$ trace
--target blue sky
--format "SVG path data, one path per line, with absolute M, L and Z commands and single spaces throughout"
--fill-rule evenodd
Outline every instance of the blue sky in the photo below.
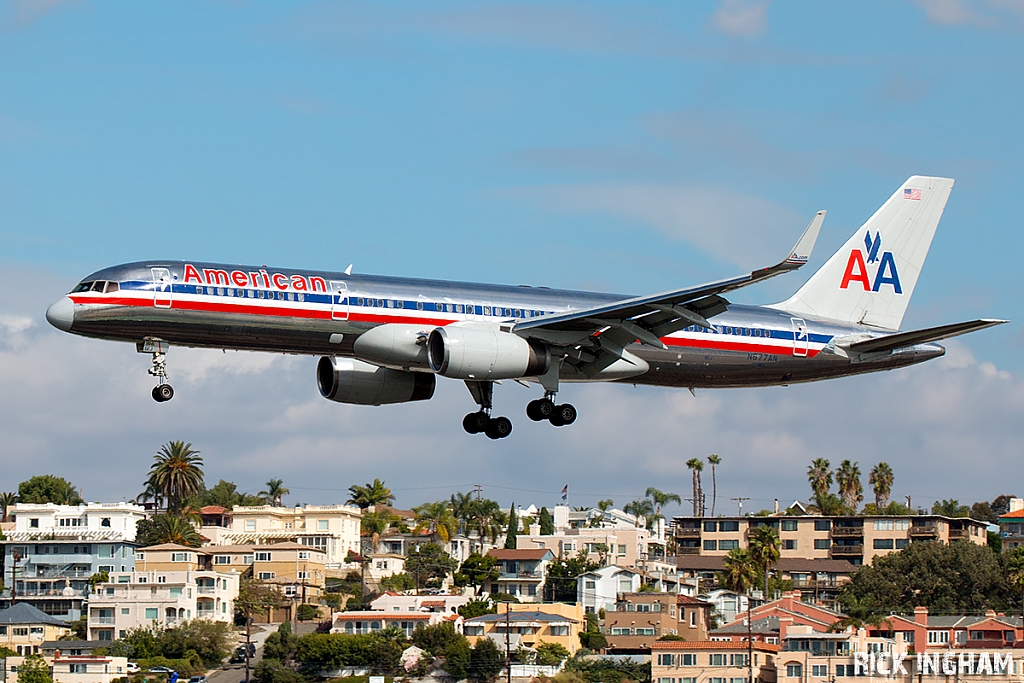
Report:
M 329 472 L 336 490 L 377 475 L 393 483 L 405 505 L 482 480 L 500 501 L 519 495 L 550 503 L 564 483 L 581 492 L 635 496 L 650 484 L 686 493 L 689 479 L 680 463 L 693 455 L 720 452 L 727 492 L 761 499 L 806 497 L 805 464 L 818 455 L 859 460 L 863 470 L 884 456 L 912 495 L 989 500 L 1015 482 L 992 476 L 1020 451 L 1024 397 L 1019 262 L 1024 246 L 1020 224 L 1024 7 L 1004 1 L 813 3 L 746 2 L 606 3 L 97 3 L 84 0 L 15 0 L 0 4 L 0 279 L 0 427 L 10 464 L 0 488 L 11 488 L 45 464 L 104 499 L 135 495 L 151 454 L 170 437 L 194 441 L 208 457 L 209 478 L 227 477 L 254 491 L 270 476 L 283 476 L 298 499 L 324 503 L 340 496 L 321 484 Z M 316 395 L 311 360 L 173 350 L 170 365 L 179 396 L 167 406 L 149 405 L 144 358 L 125 347 L 59 335 L 41 321 L 45 306 L 87 273 L 113 263 L 149 258 L 180 258 L 396 274 L 645 293 L 727 276 L 778 260 L 817 209 L 830 210 L 810 270 L 823 262 L 908 176 L 948 175 L 957 182 L 905 321 L 908 328 L 990 316 L 1016 321 L 953 343 L 949 359 L 897 373 L 781 390 L 697 394 L 615 387 L 571 390 L 583 415 L 573 430 L 544 430 L 521 417 L 527 391 L 502 387 L 518 432 L 502 444 L 483 443 L 457 431 L 469 394 L 452 382 L 427 406 L 368 409 L 327 404 Z M 803 273 L 773 280 L 734 297 L 753 304 L 785 298 L 806 278 Z M 102 454 L 123 464 L 124 482 L 81 464 Z M 967 454 L 992 468 L 952 478 L 947 470 Z M 118 416 L 73 417 L 83 403 L 116 406 Z

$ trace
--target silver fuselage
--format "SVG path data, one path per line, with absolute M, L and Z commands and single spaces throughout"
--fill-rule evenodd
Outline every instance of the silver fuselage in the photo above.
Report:
M 353 345 L 361 333 L 388 322 L 422 325 L 425 331 L 460 321 L 514 322 L 628 299 L 628 295 L 498 285 L 176 261 L 136 262 L 99 270 L 81 283 L 108 282 L 101 291 L 74 291 L 68 295 L 75 305 L 66 330 L 84 336 L 135 343 L 148 339 L 165 340 L 169 345 L 331 356 L 355 356 Z M 795 317 L 772 306 L 733 305 L 712 319 L 713 330 L 693 326 L 662 338 L 668 350 L 634 343 L 629 350 L 650 364 L 646 373 L 623 380 L 631 383 L 693 388 L 785 385 L 902 367 L 941 356 L 945 350 L 937 344 L 922 344 L 875 358 L 849 357 L 837 341 L 886 334 L 877 329 Z M 570 372 L 563 380 L 580 379 Z

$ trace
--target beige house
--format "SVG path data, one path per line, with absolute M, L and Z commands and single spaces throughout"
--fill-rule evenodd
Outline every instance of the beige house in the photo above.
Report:
M 44 656 L 43 659 L 50 668 L 52 678 L 59 683 L 109 683 L 113 680 L 127 676 L 128 661 L 126 657 L 71 655 L 66 656 L 58 651 L 52 656 Z M 5 661 L 6 683 L 18 683 L 18 669 L 23 665 L 26 657 L 8 657 Z
M 623 567 L 639 568 L 647 557 L 649 549 L 650 531 L 639 528 L 570 528 L 553 535 L 534 534 L 517 536 L 516 543 L 517 549 L 533 549 L 544 548 L 550 550 L 555 557 L 561 559 L 574 558 L 585 552 L 591 560 L 599 561 L 602 566 L 616 565 Z
M 723 683 L 746 682 L 752 666 L 754 680 L 760 683 L 776 683 L 778 671 L 776 661 L 781 646 L 758 642 L 752 644 L 714 641 L 685 642 L 681 641 L 656 641 L 652 646 L 651 677 L 652 683 L 692 683 L 718 681 Z M 810 679 L 800 679 L 800 683 L 807 683 Z
M 221 572 L 198 570 L 171 571 L 163 570 L 152 570 L 111 574 L 107 583 L 97 584 L 89 600 L 87 628 L 89 641 L 111 641 L 123 637 L 132 628 L 151 625 L 174 626 L 191 619 L 203 619 L 231 623 L 234 618 L 234 603 L 239 593 L 239 575 L 236 571 Z
M 562 603 L 517 604 L 513 603 L 498 603 L 498 614 L 488 614 L 468 619 L 464 623 L 464 632 L 473 644 L 481 638 L 499 634 L 504 639 L 507 630 L 510 634 L 519 635 L 524 646 L 533 648 L 542 643 L 556 643 L 562 645 L 573 655 L 580 648 L 579 633 L 586 626 L 582 606 Z
M 543 602 L 542 589 L 546 579 L 548 563 L 555 558 L 553 553 L 545 548 L 536 548 L 532 549 L 491 549 L 487 555 L 495 558 L 500 572 L 497 578 L 484 587 L 492 594 L 505 593 L 515 596 L 522 602 Z
M 374 633 L 392 627 L 402 630 L 406 637 L 411 637 L 417 628 L 450 622 L 458 633 L 463 632 L 463 620 L 460 615 L 440 612 L 388 612 L 371 610 L 340 612 L 332 614 L 332 622 L 331 633 L 356 634 L 365 634 Z
M 838 516 L 828 517 L 816 515 L 792 516 L 769 516 L 719 517 L 713 518 L 677 517 L 673 519 L 672 532 L 677 544 L 677 555 L 723 556 L 735 548 L 746 548 L 751 532 L 759 526 L 771 526 L 777 531 L 782 543 L 781 558 L 842 559 L 855 565 L 870 564 L 874 557 L 900 550 L 913 541 L 933 541 L 948 542 L 961 540 L 983 545 L 987 544 L 987 523 L 967 518 L 951 518 L 935 515 L 895 516 Z
M 43 642 L 57 639 L 71 632 L 69 624 L 47 614 L 27 603 L 17 603 L 13 606 L 0 611 L 0 647 L 6 647 L 20 655 L 38 654 Z
M 607 611 L 603 629 L 608 643 L 607 650 L 609 654 L 649 653 L 653 642 L 666 635 L 679 636 L 689 641 L 707 640 L 712 607 L 710 603 L 686 596 L 667 593 L 645 592 L 620 594 L 614 611 Z
M 356 564 L 345 565 L 349 553 L 360 554 L 360 528 L 361 512 L 359 508 L 346 505 L 280 507 L 266 506 L 237 507 L 210 520 L 218 524 L 203 525 L 199 532 L 210 541 L 210 546 L 225 545 L 269 545 L 287 541 L 314 548 L 324 553 L 327 569 L 359 568 Z

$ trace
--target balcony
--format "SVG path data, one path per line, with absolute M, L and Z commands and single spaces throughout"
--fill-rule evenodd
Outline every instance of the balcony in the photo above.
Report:
M 690 528 L 691 527 L 683 528 L 677 527 L 674 531 L 675 538 L 699 538 L 701 534 L 701 529 L 696 527 Z
M 210 586 L 197 586 L 197 593 L 201 595 L 210 595 L 215 594 L 217 588 Z
M 793 580 L 793 588 L 803 590 L 809 589 L 812 590 L 822 590 L 835 589 L 840 586 L 839 582 L 832 580 L 822 580 L 807 579 L 803 580 Z
M 863 527 L 855 527 L 833 526 L 830 532 L 831 537 L 836 538 L 863 537 L 864 533 Z
M 499 578 L 504 580 L 521 579 L 530 579 L 541 580 L 543 577 L 542 573 L 538 571 L 521 571 L 517 572 L 502 572 Z
M 696 546 L 679 546 L 676 550 L 676 555 L 700 555 L 700 547 Z
M 115 625 L 115 618 L 112 616 L 107 617 L 105 616 L 89 616 L 89 624 L 102 625 Z
M 196 610 L 196 617 L 199 618 L 214 619 L 216 616 L 216 610 L 211 609 L 209 610 Z
M 960 540 L 969 540 L 969 531 L 966 529 L 949 529 L 949 541 Z
M 856 545 L 833 545 L 830 549 L 830 553 L 834 556 L 848 557 L 851 556 L 862 556 L 864 551 L 864 546 L 860 544 Z
M 938 533 L 935 525 L 923 525 L 919 526 L 912 526 L 909 531 L 910 538 L 937 538 Z

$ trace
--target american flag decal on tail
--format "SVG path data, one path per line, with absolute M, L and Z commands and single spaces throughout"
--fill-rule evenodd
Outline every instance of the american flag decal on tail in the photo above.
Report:
M 904 188 L 904 199 L 909 200 L 921 200 L 921 189 Z

